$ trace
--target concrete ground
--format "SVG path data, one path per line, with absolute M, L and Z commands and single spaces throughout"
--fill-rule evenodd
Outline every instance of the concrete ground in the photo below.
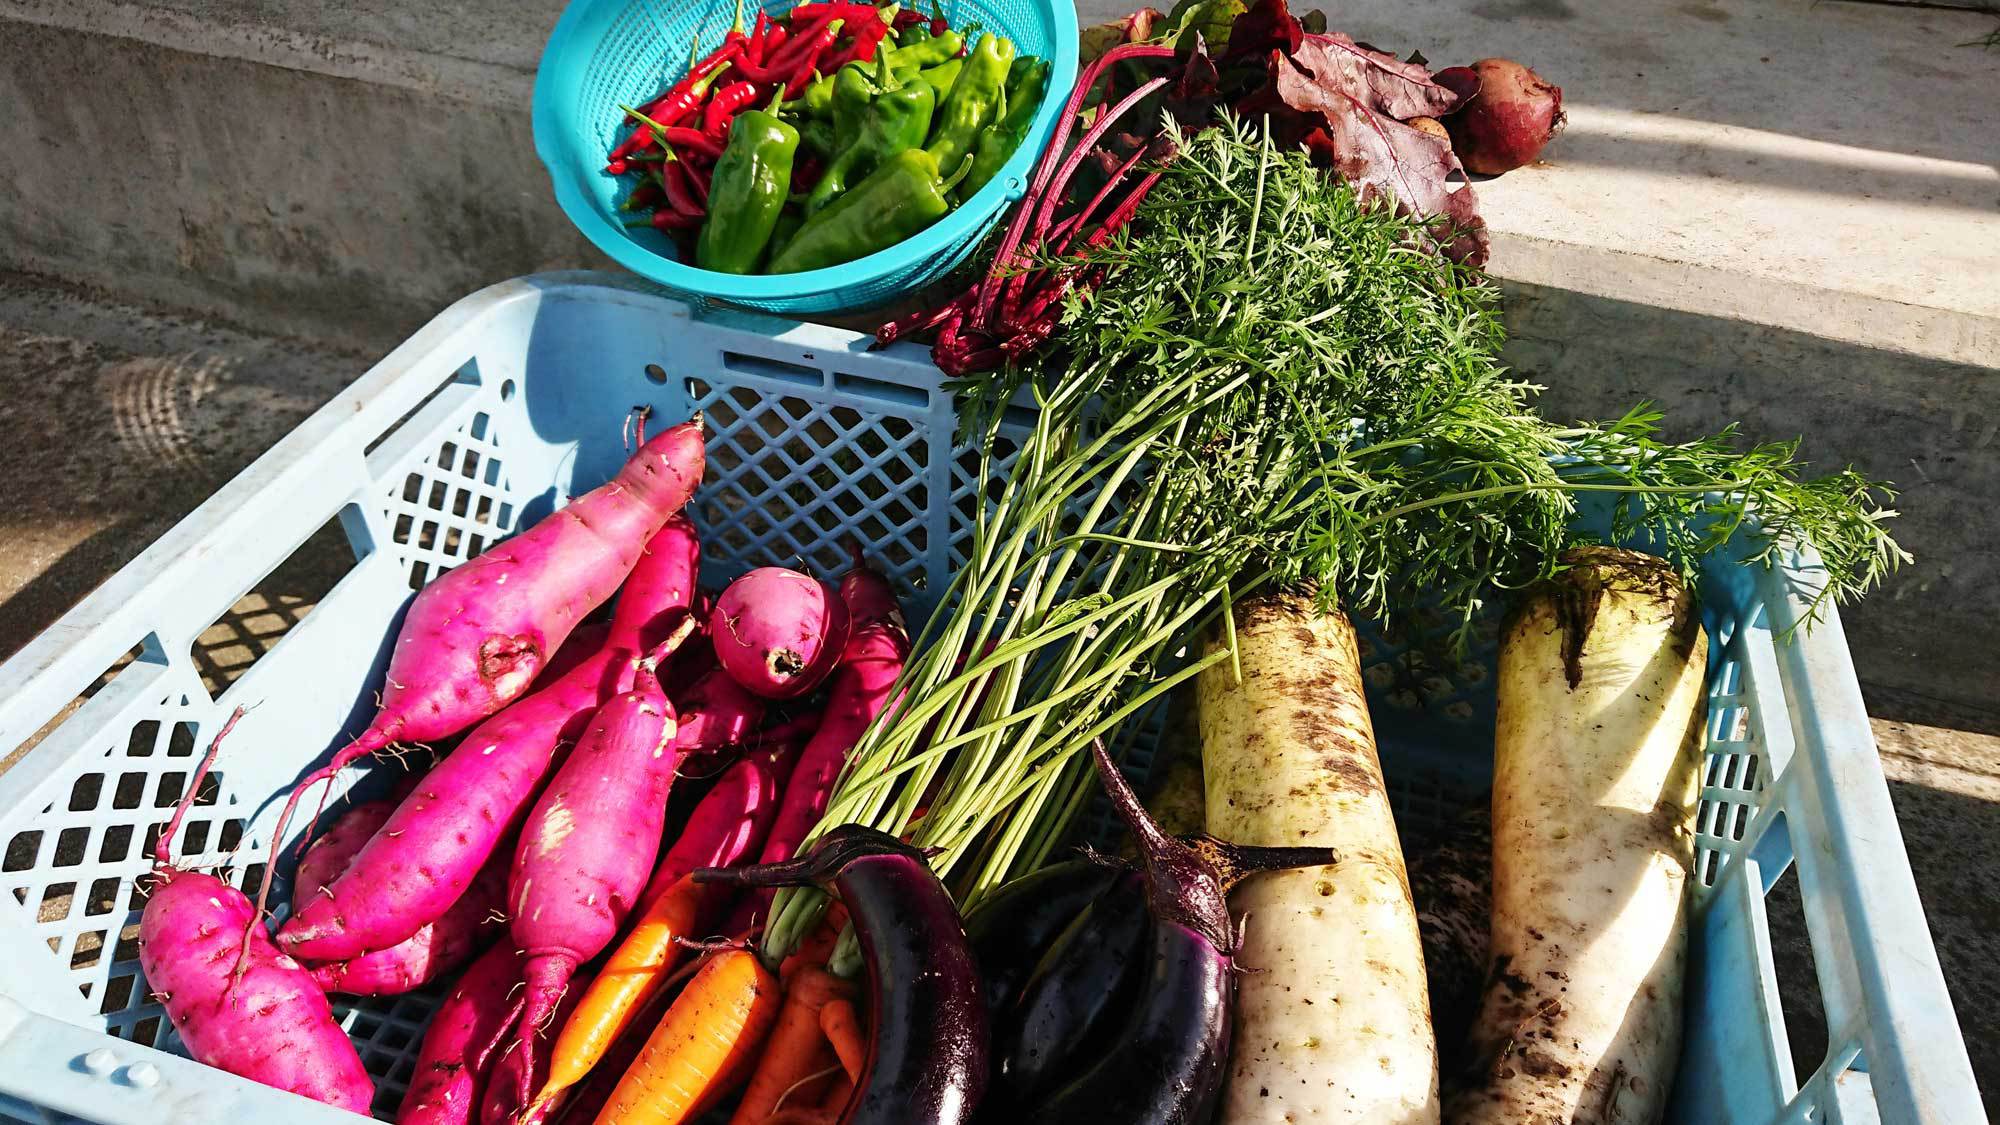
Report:
M 0 478 L 11 482 L 14 500 L 0 525 L 0 659 L 7 657 L 360 372 L 371 358 L 103 301 L 15 275 L 0 274 L 0 450 Z M 1987 1100 L 2000 1105 L 2000 890 L 1991 875 L 2000 861 L 2000 711 L 1951 705 L 1865 684 L 1883 761 L 1941 961 Z M 199 657 L 217 689 L 323 595 L 346 566 L 345 544 L 329 541 L 322 555 L 305 548 L 203 636 Z M 1810 998 L 1812 969 L 1796 899 L 1781 889 L 1769 900 L 1781 979 L 1798 984 L 1787 995 Z M 1808 1003 L 1787 1010 L 1802 1074 L 1826 1036 L 1819 1012 Z M 20 751 L 0 746 L 0 770 Z

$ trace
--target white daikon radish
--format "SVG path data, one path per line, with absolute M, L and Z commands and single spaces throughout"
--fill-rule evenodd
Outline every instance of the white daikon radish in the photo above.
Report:
M 1672 567 L 1651 555 L 1589 547 L 1564 556 L 1573 567 L 1532 593 L 1503 630 L 1499 664 L 1493 824 L 1493 917 L 1486 989 L 1471 1038 L 1475 1073 L 1452 1099 L 1445 1119 L 1455 1125 L 1546 1123 L 1641 1125 L 1660 1120 L 1678 1061 L 1686 939 L 1686 893 L 1697 788 L 1706 645 L 1692 600 Z
M 1309 593 L 1259 597 L 1236 606 L 1235 628 L 1242 680 L 1236 684 L 1227 660 L 1201 672 L 1196 689 L 1209 832 L 1240 844 L 1333 846 L 1340 857 L 1334 866 L 1253 875 L 1233 892 L 1230 903 L 1243 928 L 1232 1057 L 1220 1120 L 1225 1125 L 1319 1122 L 1420 1125 L 1438 1121 L 1436 1058 L 1417 923 L 1363 693 L 1355 634 L 1345 616 L 1319 614 Z

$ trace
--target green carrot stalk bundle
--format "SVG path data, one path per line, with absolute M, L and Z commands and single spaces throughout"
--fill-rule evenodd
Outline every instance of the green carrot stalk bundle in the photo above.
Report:
M 1853 471 L 1802 480 L 1794 444 L 1739 447 L 1732 432 L 1681 444 L 1659 439 L 1658 416 L 1643 407 L 1610 424 L 1557 426 L 1533 412 L 1534 391 L 1503 367 L 1496 291 L 1478 273 L 1439 256 L 1430 226 L 1356 192 L 1244 124 L 1228 122 L 1186 139 L 1138 208 L 1145 221 L 1105 239 L 1078 262 L 1103 282 L 1066 297 L 1047 359 L 968 375 L 955 385 L 964 440 L 981 454 L 973 479 L 995 482 L 974 519 L 965 559 L 897 684 L 902 700 L 855 747 L 813 836 L 849 821 L 912 839 L 971 904 L 1011 876 L 1043 864 L 1064 840 L 1090 792 L 1086 751 L 1095 737 L 1133 738 L 1140 717 L 1180 683 L 1234 657 L 1233 641 L 1191 657 L 1184 646 L 1237 599 L 1266 586 L 1309 581 L 1362 617 L 1397 612 L 1402 591 L 1424 590 L 1466 640 L 1492 592 L 1551 574 L 1571 544 L 1579 495 L 1600 492 L 1615 501 L 1613 536 L 1651 533 L 1679 567 L 1734 539 L 1740 556 L 1764 564 L 1800 543 L 1818 550 L 1830 601 L 1859 595 L 1907 557 L 1886 532 L 1888 490 Z M 824 900 L 814 891 L 783 891 L 763 943 L 779 957 L 812 928 Z M 1036 406 L 1032 423 L 1012 422 L 1020 401 Z

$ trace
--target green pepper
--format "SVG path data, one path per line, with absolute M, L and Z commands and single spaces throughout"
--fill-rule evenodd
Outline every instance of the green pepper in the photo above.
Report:
M 1015 59 L 1003 96 L 1000 117 L 980 134 L 975 149 L 972 169 L 959 189 L 961 199 L 970 198 L 995 176 L 1026 138 L 1046 94 L 1052 69 L 1048 60 L 1027 56 Z
M 800 124 L 799 129 L 803 146 L 824 160 L 830 160 L 838 150 L 834 142 L 833 124 L 827 120 L 806 120 Z
M 914 46 L 932 38 L 927 23 L 918 23 L 909 26 L 896 33 L 896 43 L 899 48 Z
M 925 83 L 933 88 L 937 104 L 942 107 L 963 69 L 964 63 L 963 58 L 955 58 L 946 62 L 920 71 L 919 76 Z
M 696 263 L 700 268 L 735 274 L 751 273 L 762 256 L 787 199 L 794 160 L 800 139 L 798 131 L 774 115 L 779 100 L 774 96 L 769 108 L 741 111 L 732 122 L 728 142 L 713 171 L 709 195 L 709 212 L 696 244 Z
M 954 167 L 972 152 L 977 143 L 980 131 L 996 119 L 998 106 L 1015 53 L 1013 42 L 988 34 L 982 35 L 965 60 L 963 69 L 938 113 L 938 121 L 927 148 L 941 167 Z
M 781 214 L 768 243 L 769 256 L 773 258 L 781 254 L 785 247 L 802 226 L 804 218 L 797 209 L 788 207 Z
M 898 66 L 909 64 L 926 67 L 946 62 L 959 56 L 964 46 L 963 38 L 955 31 L 947 31 L 940 35 L 928 38 L 919 43 L 899 47 L 888 53 L 892 64 Z
M 815 70 L 816 78 L 809 84 L 799 98 L 787 104 L 787 109 L 793 109 L 807 116 L 821 119 L 830 115 L 836 75 L 819 75 Z
M 941 181 L 936 159 L 925 149 L 910 148 L 894 155 L 832 204 L 808 220 L 767 267 L 770 274 L 792 273 L 829 267 L 864 257 L 907 239 L 944 217 L 950 211 L 949 193 L 970 169 L 970 158 L 963 159 L 951 178 Z
M 928 133 L 934 106 L 933 89 L 919 81 L 904 83 L 897 80 L 886 57 L 878 57 L 872 96 L 860 110 L 849 137 L 808 197 L 804 208 L 809 217 L 823 209 L 845 190 L 848 183 L 869 174 L 887 158 L 902 150 L 921 147 Z M 836 102 L 836 135 L 843 122 Z
M 861 126 L 876 92 L 876 87 L 863 64 L 855 63 L 841 68 L 836 77 L 832 102 L 832 117 L 836 155 L 852 146 L 860 132 Z

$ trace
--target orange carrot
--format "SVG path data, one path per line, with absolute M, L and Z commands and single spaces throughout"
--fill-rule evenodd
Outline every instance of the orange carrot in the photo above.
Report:
M 728 949 L 715 952 L 695 975 L 656 1028 L 598 1116 L 596 1125 L 676 1125 L 691 1120 L 745 1079 L 775 1021 L 782 1001 L 779 980 L 745 950 Z
M 628 1026 L 646 999 L 662 984 L 686 951 L 674 939 L 692 936 L 701 924 L 707 906 L 718 898 L 711 887 L 684 877 L 654 899 L 591 984 L 555 1040 L 549 1074 L 536 1100 L 544 1100 L 582 1080 Z
M 850 1082 L 858 1083 L 866 1054 L 865 1036 L 853 1004 L 845 999 L 833 999 L 822 1006 L 819 1012 L 819 1026 L 830 1043 Z
M 788 981 L 800 966 L 822 967 L 826 965 L 847 922 L 847 913 L 843 904 L 836 900 L 831 902 L 821 922 L 780 965 L 780 977 Z
M 778 1109 L 781 1101 L 815 1106 L 824 1092 L 825 1082 L 817 1078 L 820 1071 L 837 1072 L 834 1058 L 820 1027 L 820 1012 L 827 1003 L 844 999 L 853 994 L 853 986 L 823 969 L 803 965 L 787 980 L 785 1001 L 764 1052 L 729 1125 L 756 1125 Z

